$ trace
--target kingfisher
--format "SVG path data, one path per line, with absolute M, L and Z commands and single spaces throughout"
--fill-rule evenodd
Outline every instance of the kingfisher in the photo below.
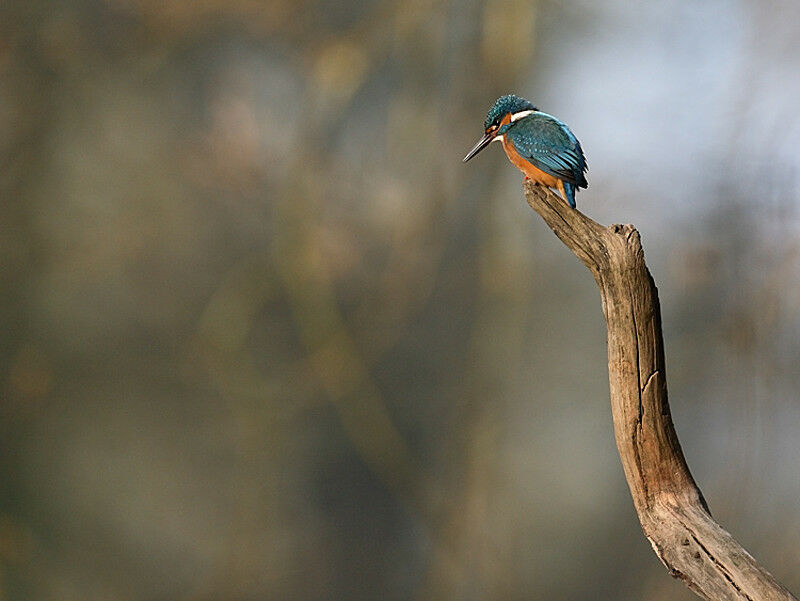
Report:
M 492 142 L 500 141 L 511 163 L 523 172 L 526 180 L 530 179 L 538 184 L 557 189 L 572 209 L 576 207 L 575 197 L 576 189 L 589 187 L 584 173 L 588 168 L 580 143 L 567 126 L 555 117 L 540 111 L 529 101 L 512 94 L 499 97 L 487 114 L 484 125 L 485 134 L 464 158 L 462 162 L 467 162 Z

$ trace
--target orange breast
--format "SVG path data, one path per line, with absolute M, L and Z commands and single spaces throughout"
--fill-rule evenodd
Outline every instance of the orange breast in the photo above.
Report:
M 502 142 L 503 147 L 510 161 L 521 171 L 536 183 L 551 187 L 558 187 L 559 179 L 542 171 L 521 156 L 516 150 L 512 143 L 505 138 L 504 135 Z

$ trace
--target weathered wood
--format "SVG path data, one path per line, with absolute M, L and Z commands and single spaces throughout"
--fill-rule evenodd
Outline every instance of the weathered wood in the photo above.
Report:
M 646 265 L 638 231 L 631 225 L 602 226 L 568 205 L 546 188 L 527 182 L 524 188 L 527 201 L 561 240 L 592 272 L 599 287 L 606 321 L 610 391 L 615 436 L 624 471 L 642 527 L 656 554 L 673 576 L 679 578 L 698 595 L 712 601 L 798 601 L 791 593 L 781 585 L 729 534 L 714 521 L 685 461 L 672 421 L 668 402 L 660 310 L 656 286 Z

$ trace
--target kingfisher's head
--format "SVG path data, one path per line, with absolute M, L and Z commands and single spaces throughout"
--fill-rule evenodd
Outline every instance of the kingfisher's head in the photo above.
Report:
M 537 109 L 531 102 L 523 98 L 511 94 L 502 96 L 496 101 L 489 111 L 484 123 L 485 131 L 484 137 L 476 144 L 464 158 L 463 162 L 467 162 L 490 143 L 501 139 L 509 124 L 528 115 Z

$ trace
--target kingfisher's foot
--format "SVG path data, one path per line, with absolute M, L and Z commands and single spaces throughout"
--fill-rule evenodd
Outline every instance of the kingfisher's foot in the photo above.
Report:
M 526 180 L 527 181 L 530 179 L 529 176 L 525 175 L 523 179 L 523 184 Z

